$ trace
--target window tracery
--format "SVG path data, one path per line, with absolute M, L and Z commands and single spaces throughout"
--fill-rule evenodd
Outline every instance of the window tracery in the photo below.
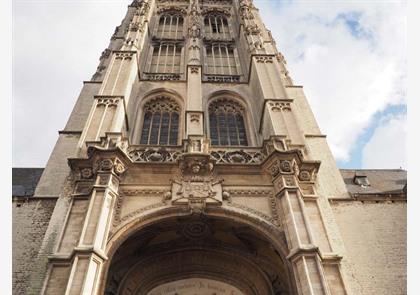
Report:
M 181 69 L 181 65 L 182 45 L 178 43 L 174 42 L 162 42 L 156 43 L 153 47 L 153 51 L 150 65 L 149 72 L 154 73 L 180 73 Z
M 206 74 L 215 75 L 239 75 L 235 57 L 235 52 L 233 47 L 227 44 L 219 43 L 213 43 L 206 46 L 206 58 L 207 70 Z
M 223 15 L 218 13 L 209 13 L 204 17 L 205 33 L 206 37 L 212 39 L 231 39 L 231 35 L 229 25 L 227 18 Z
M 211 144 L 214 146 L 247 146 L 248 142 L 245 124 L 245 108 L 234 100 L 227 99 L 219 99 L 211 103 L 209 107 L 209 116 L 210 134 Z
M 175 100 L 165 96 L 161 96 L 147 102 L 143 109 L 143 121 L 140 144 L 149 145 L 178 145 L 178 138 L 180 119 L 180 107 Z
M 183 17 L 180 13 L 174 12 L 167 12 L 160 17 L 157 30 L 157 36 L 155 37 L 162 39 L 178 39 L 183 37 L 183 29 L 184 21 Z

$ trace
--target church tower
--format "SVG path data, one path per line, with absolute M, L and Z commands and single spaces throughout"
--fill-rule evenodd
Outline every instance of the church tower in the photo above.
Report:
M 301 86 L 295 85 L 288 73 L 285 60 L 251 0 L 136 0 L 129 6 L 126 16 L 111 38 L 109 46 L 102 53 L 97 71 L 89 81 L 85 81 L 77 102 L 64 130 L 59 132 L 59 138 L 35 191 L 35 197 L 57 200 L 28 282 L 27 294 L 139 294 L 152 295 L 223 294 L 284 295 L 353 294 L 351 264 L 346 254 L 328 199 L 348 198 L 348 192 L 327 144 L 326 136 L 321 133 Z

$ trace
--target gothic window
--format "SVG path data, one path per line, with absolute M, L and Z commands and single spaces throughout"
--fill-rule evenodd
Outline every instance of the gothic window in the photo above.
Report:
M 207 69 L 206 73 L 213 75 L 238 75 L 238 69 L 236 64 L 235 55 L 234 49 L 230 46 L 225 44 L 216 43 L 206 46 L 206 59 Z
M 209 14 L 204 18 L 205 30 L 206 37 L 220 39 L 218 38 L 230 39 L 231 35 L 230 34 L 229 25 L 226 17 L 222 15 L 218 14 Z
M 156 73 L 180 73 L 181 63 L 181 57 L 182 47 L 180 44 L 171 42 L 161 42 L 153 46 L 153 51 L 150 65 L 149 72 Z
M 177 39 L 182 37 L 183 35 L 183 16 L 177 13 L 165 13 L 160 17 L 157 32 L 157 37 L 161 39 Z
M 167 97 L 158 97 L 146 103 L 143 113 L 144 113 L 140 144 L 151 145 L 178 145 L 178 136 L 180 120 L 180 107 L 174 100 Z
M 248 143 L 244 118 L 245 118 L 245 109 L 238 103 L 234 101 L 226 99 L 220 99 L 210 104 L 209 109 L 210 136 L 212 146 L 247 146 Z

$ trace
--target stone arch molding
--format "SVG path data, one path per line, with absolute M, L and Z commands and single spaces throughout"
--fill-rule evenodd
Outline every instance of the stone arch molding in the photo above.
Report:
M 168 220 L 185 217 L 197 216 L 185 207 L 162 204 L 156 208 L 141 212 L 114 228 L 110 233 L 106 248 L 106 254 L 108 259 L 102 270 L 100 288 L 100 292 L 104 292 L 108 278 L 108 272 L 114 255 L 124 242 L 134 235 L 150 226 L 155 225 Z M 288 273 L 286 275 L 289 286 L 288 288 L 293 289 L 291 277 L 293 276 L 291 266 L 286 257 L 288 252 L 287 245 L 282 232 L 280 228 L 253 213 L 240 208 L 233 208 L 223 206 L 219 207 L 211 207 L 207 208 L 203 215 L 207 218 L 221 220 L 231 221 L 242 225 L 250 229 L 258 236 L 260 236 L 268 241 L 278 254 L 281 262 Z M 255 293 L 255 286 L 248 285 L 244 282 L 237 278 L 233 285 L 241 290 L 245 294 L 255 295 L 264 294 L 274 294 L 270 292 L 266 293 Z M 214 269 L 207 273 L 203 273 L 198 277 L 222 281 L 221 273 L 217 273 L 212 265 L 208 265 L 208 269 Z M 147 286 L 148 291 L 160 284 L 167 282 L 162 273 L 162 279 L 155 278 L 154 280 L 145 277 L 144 279 L 155 283 Z M 182 279 L 188 277 L 192 277 L 192 273 L 197 274 L 192 265 L 190 268 L 186 267 L 177 279 Z M 260 288 L 269 288 L 270 284 L 266 282 L 264 276 L 255 274 L 259 279 Z M 229 273 L 233 268 L 225 269 L 225 273 Z M 162 261 L 166 261 L 168 259 L 159 256 Z M 225 281 L 225 283 L 232 283 L 232 281 Z M 135 272 L 134 267 L 131 271 Z M 171 277 L 172 281 L 175 278 Z
M 230 285 L 240 290 L 243 294 L 250 295 L 275 294 L 272 289 L 272 278 L 268 279 L 266 274 L 258 271 L 255 263 L 245 257 L 232 257 L 231 252 L 240 255 L 233 250 L 222 251 L 219 249 L 207 248 L 203 246 L 196 249 L 192 248 L 185 249 L 192 255 L 186 261 L 184 256 L 177 256 L 178 248 L 167 250 L 164 254 L 160 252 L 136 263 L 125 276 L 116 294 L 146 294 L 154 288 L 160 285 L 176 280 L 181 280 L 187 278 L 203 278 L 222 282 Z M 283 278 L 287 282 L 289 290 L 293 290 L 291 277 L 293 276 L 291 266 L 286 258 L 287 248 L 281 229 L 258 216 L 242 209 L 225 207 L 206 208 L 206 212 L 201 215 L 193 214 L 184 207 L 163 204 L 157 208 L 138 213 L 128 220 L 118 225 L 110 234 L 106 249 L 108 259 L 102 272 L 101 278 L 100 295 L 105 291 L 112 260 L 117 251 L 128 239 L 154 225 L 158 225 L 165 221 L 183 218 L 208 218 L 225 222 L 232 222 L 251 229 L 255 235 L 267 240 L 277 253 L 286 272 Z M 273 269 L 277 267 L 270 266 L 270 261 L 260 261 L 259 263 Z M 157 271 L 168 262 L 168 274 L 163 270 Z M 226 273 L 236 273 L 230 278 L 226 279 Z M 161 261 L 162 263 L 151 263 L 151 261 Z M 183 268 L 176 268 L 177 265 L 183 265 Z M 178 272 L 178 276 L 169 275 Z M 199 258 L 204 256 L 208 258 Z
M 106 249 L 107 256 L 111 257 L 122 243 L 133 234 L 152 224 L 157 223 L 166 219 L 183 216 L 189 216 L 193 214 L 187 206 L 176 206 L 168 205 L 162 202 L 140 209 L 118 225 L 114 227 L 109 236 Z M 279 227 L 257 215 L 253 210 L 248 211 L 243 207 L 239 208 L 235 207 L 220 206 L 222 207 L 212 207 L 206 208 L 204 215 L 210 218 L 216 218 L 234 221 L 241 223 L 248 226 L 271 242 L 276 249 L 281 254 L 281 258 L 286 262 L 286 257 L 289 253 L 283 233 Z

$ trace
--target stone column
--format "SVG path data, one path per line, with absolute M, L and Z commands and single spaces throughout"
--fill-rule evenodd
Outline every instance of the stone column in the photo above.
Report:
M 107 258 L 105 254 L 106 243 L 110 227 L 114 204 L 118 194 L 119 176 L 125 171 L 125 167 L 121 161 L 116 157 L 104 158 L 100 160 L 96 178 L 90 197 L 89 204 L 78 245 L 74 249 L 74 256 L 70 273 L 65 292 L 66 295 L 75 294 L 96 294 L 100 279 L 101 268 L 104 262 Z
M 289 250 L 289 254 L 287 258 L 290 262 L 292 266 L 298 291 L 300 295 L 307 295 L 330 294 L 323 270 L 320 253 L 318 248 L 315 244 L 314 236 L 312 232 L 302 196 L 298 186 L 298 181 L 296 176 L 294 167 L 296 162 L 292 159 L 286 159 L 275 159 L 270 167 L 278 208 L 280 212 L 281 220 L 285 233 Z
M 318 203 L 319 198 L 316 194 L 314 187 L 314 179 L 321 163 L 314 161 L 304 161 L 300 152 L 296 150 L 287 152 L 274 151 L 269 158 L 267 167 L 271 174 L 275 193 L 276 204 L 287 241 L 289 252 L 287 258 L 292 266 L 297 288 L 300 295 L 334 294 L 347 294 L 340 270 L 339 265 L 341 258 L 333 252 Z

